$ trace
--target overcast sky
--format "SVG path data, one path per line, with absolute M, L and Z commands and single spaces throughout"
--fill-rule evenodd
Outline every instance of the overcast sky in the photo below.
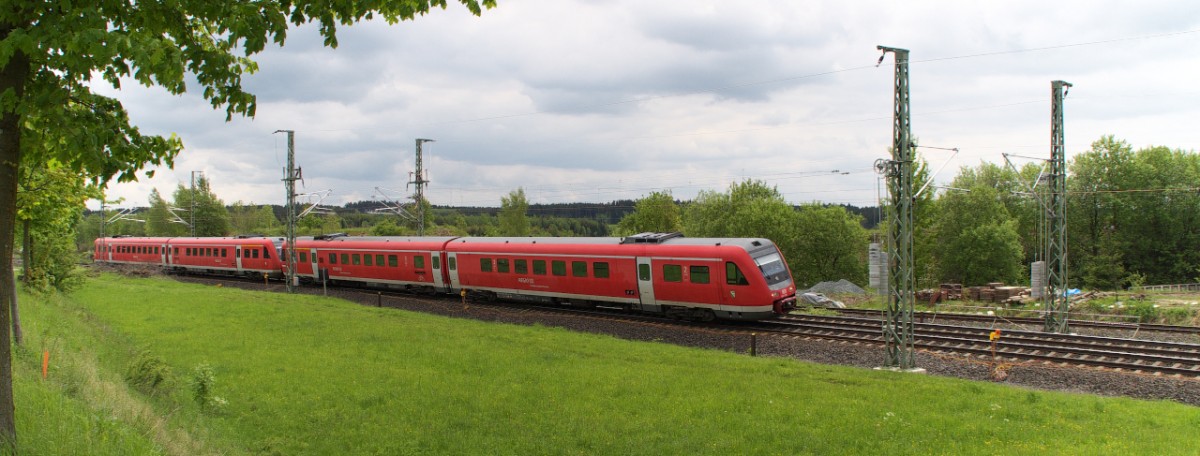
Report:
M 380 21 L 340 28 L 338 49 L 324 48 L 314 26 L 291 29 L 286 45 L 255 56 L 262 69 L 244 82 L 258 98 L 257 117 L 229 121 L 194 92 L 179 97 L 128 82 L 120 92 L 97 86 L 97 91 L 120 99 L 144 134 L 179 134 L 186 147 L 172 170 L 158 169 L 155 178 L 110 187 L 108 198 L 125 198 L 122 207 L 145 205 L 151 187 L 168 196 L 196 170 L 204 173 L 225 203 L 283 204 L 286 137 L 275 130 L 294 129 L 304 192 L 332 191 L 325 204 L 404 197 L 414 166 L 414 139 L 429 138 L 423 159 L 431 182 L 426 193 L 432 204 L 498 206 L 502 195 L 522 186 L 531 202 L 607 202 L 669 189 L 678 199 L 691 199 L 700 190 L 726 191 L 730 183 L 754 177 L 777 187 L 789 201 L 875 205 L 878 183 L 872 163 L 887 156 L 891 138 L 893 57 L 877 68 L 878 44 L 910 49 L 912 126 L 922 145 L 961 149 L 937 180 L 951 180 L 959 167 L 988 162 L 1004 165 L 1003 153 L 1049 158 L 1050 82 L 1058 78 L 1074 84 L 1064 105 L 1067 156 L 1087 150 L 1102 135 L 1112 134 L 1136 147 L 1159 145 L 1188 150 L 1200 150 L 1200 1 L 819 2 L 792 0 L 734 2 L 701 0 L 499 0 L 499 6 L 476 18 L 458 4 L 392 27 Z M 921 151 L 934 170 L 946 163 L 952 152 L 929 148 Z

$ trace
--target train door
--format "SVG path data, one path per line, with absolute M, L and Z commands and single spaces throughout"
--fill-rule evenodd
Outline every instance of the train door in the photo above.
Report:
M 736 262 L 729 261 L 724 262 L 724 280 L 722 289 L 721 310 L 728 311 L 738 311 L 752 304 L 752 294 L 748 279 Z
M 447 252 L 447 270 L 450 283 L 450 291 L 459 290 L 461 287 L 458 274 L 457 266 L 456 252 Z
M 430 255 L 433 273 L 433 281 L 436 289 L 440 291 L 445 290 L 445 284 L 443 276 L 443 271 L 441 261 L 441 256 L 439 251 L 429 251 Z
M 244 272 L 243 269 L 243 265 L 242 261 L 243 255 L 243 246 L 238 244 L 235 248 L 235 259 L 237 272 L 240 274 Z
M 660 307 L 656 302 L 653 285 L 653 272 L 650 258 L 646 257 L 636 257 L 639 298 L 638 308 L 643 311 L 659 311 Z
M 318 250 L 314 248 L 309 250 L 310 256 L 312 275 L 312 279 L 320 281 L 320 270 L 318 264 Z
M 169 264 L 169 245 L 164 244 L 158 247 L 161 249 L 160 264 L 165 267 Z

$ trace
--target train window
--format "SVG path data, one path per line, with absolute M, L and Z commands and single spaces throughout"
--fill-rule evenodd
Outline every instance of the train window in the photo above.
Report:
M 228 257 L 228 249 L 224 248 L 222 248 L 221 251 L 221 257 L 226 258 L 224 257 Z
M 710 272 L 708 266 L 689 266 L 690 283 L 705 284 L 710 283 Z
M 299 254 L 300 262 L 305 263 L 309 262 L 308 261 L 308 253 L 304 251 L 300 251 Z
M 440 269 L 440 256 L 435 255 L 431 257 L 432 263 L 432 268 L 435 269 Z
M 268 259 L 272 258 L 271 257 L 269 252 L 271 251 L 268 248 L 264 247 L 262 251 L 263 255 L 263 258 Z
M 351 259 L 352 257 L 352 264 L 358 266 L 356 265 L 361 265 L 361 258 L 360 254 L 352 254 Z
M 385 265 L 384 256 L 383 254 L 376 254 L 375 257 L 375 263 L 376 265 L 381 267 Z
M 153 254 L 160 254 L 159 247 L 154 247 L 153 250 Z
M 251 251 L 252 253 L 252 257 L 256 259 L 259 258 L 259 250 L 256 249 Z
M 449 270 L 456 270 L 456 258 L 452 256 L 448 258 L 448 266 Z
M 561 260 L 553 260 L 551 263 L 551 271 L 554 276 L 566 276 L 566 262 Z
M 509 260 L 501 258 L 496 260 L 497 272 L 504 273 L 508 273 L 510 269 L 509 268 Z
M 373 256 L 370 254 L 365 254 L 363 255 L 364 259 L 364 265 L 367 266 L 372 266 L 374 265 L 373 260 Z
M 341 264 L 345 265 L 350 264 L 349 258 L 350 260 L 349 254 L 345 253 L 340 254 Z
M 546 260 L 533 260 L 533 273 L 539 275 L 546 275 L 547 271 L 546 270 Z
M 528 265 L 527 260 L 522 259 L 514 260 L 514 269 L 517 274 L 528 274 Z
M 675 264 L 665 264 L 663 267 L 663 276 L 665 282 L 682 282 L 682 266 Z
M 415 255 L 414 258 L 414 268 L 419 269 L 423 269 L 425 268 L 424 261 L 424 257 L 421 255 Z
M 206 248 L 206 256 L 207 256 L 211 257 L 216 256 L 214 248 Z
M 727 284 L 734 285 L 748 285 L 748 281 L 744 274 L 740 270 L 734 262 L 726 262 L 726 278 Z
M 489 258 L 480 258 L 480 268 L 482 272 L 492 272 L 493 268 L 492 264 L 492 260 Z
M 332 264 L 338 264 L 337 259 L 337 254 L 335 253 L 329 253 L 328 255 L 329 263 Z
M 583 261 L 572 261 L 572 275 L 576 277 L 587 277 L 587 263 Z
M 396 255 L 388 255 L 388 265 L 391 267 L 398 267 L 398 256 Z
M 606 262 L 593 262 L 593 273 L 595 278 L 609 278 L 609 264 Z
M 651 281 L 651 269 L 649 264 L 639 264 L 639 281 Z
M 177 257 L 179 254 L 180 250 L 177 246 L 175 249 L 174 247 L 174 253 Z

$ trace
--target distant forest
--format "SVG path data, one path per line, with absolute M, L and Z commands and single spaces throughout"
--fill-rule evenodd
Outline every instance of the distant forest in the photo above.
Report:
M 594 219 L 606 223 L 616 223 L 634 210 L 636 200 L 618 200 L 606 203 L 572 203 L 530 204 L 527 212 L 530 217 L 550 217 L 588 219 Z M 880 221 L 880 209 L 875 206 L 862 207 L 841 204 L 828 206 L 841 206 L 851 213 L 862 217 L 862 226 L 867 229 L 874 229 Z M 500 207 L 463 207 L 432 205 L 433 210 L 452 211 L 465 216 L 494 216 L 500 211 Z M 382 207 L 379 201 L 365 200 L 345 204 L 342 208 L 334 208 L 339 215 L 347 213 L 370 213 Z M 277 216 L 281 219 L 286 215 L 283 206 L 274 206 Z M 677 201 L 677 205 L 684 206 L 690 201 Z

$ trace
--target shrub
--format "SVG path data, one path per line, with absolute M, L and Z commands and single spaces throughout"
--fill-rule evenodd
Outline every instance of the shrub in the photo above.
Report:
M 1129 315 L 1133 315 L 1138 317 L 1138 322 L 1145 323 L 1157 321 L 1160 315 L 1160 310 L 1156 305 L 1149 301 L 1130 301 L 1125 308 L 1125 313 Z
M 130 362 L 125 375 L 125 379 L 128 384 L 142 392 L 150 395 L 154 395 L 169 388 L 172 377 L 172 372 L 170 368 L 164 361 L 147 350 L 143 349 L 135 354 L 134 359 Z
M 1197 313 L 1194 309 L 1187 307 L 1173 307 L 1165 309 L 1162 313 L 1163 324 L 1182 325 L 1190 324 L 1196 318 Z
M 212 367 L 205 363 L 197 365 L 193 370 L 192 377 L 192 388 L 193 396 L 202 411 L 212 413 L 219 413 L 227 403 L 223 398 L 213 395 L 213 392 L 216 381 L 215 375 Z

